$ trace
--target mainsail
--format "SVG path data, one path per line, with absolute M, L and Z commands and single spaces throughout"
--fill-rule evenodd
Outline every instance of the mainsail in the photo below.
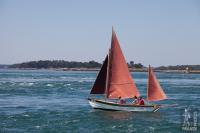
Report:
M 149 65 L 148 73 L 148 77 L 147 92 L 147 100 L 150 101 L 157 101 L 166 99 L 167 97 L 164 92 L 159 83 L 151 67 Z
M 126 62 L 121 49 L 116 35 L 113 29 L 112 31 L 111 50 L 110 49 L 109 55 L 109 59 L 108 74 L 107 79 L 108 77 L 106 92 L 107 98 L 119 98 L 117 97 L 126 98 L 130 98 L 135 96 L 139 96 L 139 93 L 135 84 L 131 76 Z

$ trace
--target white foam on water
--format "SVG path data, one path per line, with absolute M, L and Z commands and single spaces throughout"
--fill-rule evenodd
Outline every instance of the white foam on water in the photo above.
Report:
M 127 131 L 133 133 L 131 132 L 136 132 L 137 131 L 136 128 L 135 129 L 133 124 L 129 124 L 131 125 L 128 125 L 128 127 Z
M 26 114 L 22 116 L 28 117 L 30 116 Z
M 25 82 L 23 82 L 18 84 L 21 86 L 24 86 L 25 84 Z
M 69 88 L 70 90 L 74 90 L 74 88 Z
M 15 116 L 10 115 L 12 116 L 8 116 L 8 118 L 13 118 Z
M 67 124 L 71 122 L 70 121 L 66 121 L 63 123 Z
M 14 86 L 18 83 L 15 82 L 10 82 L 10 86 Z
M 29 85 L 27 86 L 31 86 L 35 84 L 31 82 L 27 84 Z
M 22 82 L 18 84 L 21 86 L 31 86 L 35 84 L 32 82 Z M 16 83 L 13 83 L 14 86 Z
M 46 86 L 50 87 L 54 86 L 52 84 L 47 84 Z
M 110 127 L 113 129 L 114 129 L 117 127 L 115 126 Z
M 62 76 L 59 78 L 63 79 L 67 79 L 67 77 Z
M 35 128 L 39 129 L 41 127 L 39 126 L 35 126 Z
M 74 120 L 71 121 L 73 122 L 79 122 L 81 120 L 76 119 Z
M 151 132 L 154 132 L 155 128 L 151 126 L 148 127 Z
M 8 81 L 0 81 L 2 84 L 6 83 Z M 2 80 L 2 79 L 1 78 L 1 80 Z
M 95 81 L 95 78 L 94 77 L 90 78 L 92 77 L 61 77 L 60 79 L 64 81 L 69 81 L 74 82 L 78 81 L 76 82 L 91 82 Z

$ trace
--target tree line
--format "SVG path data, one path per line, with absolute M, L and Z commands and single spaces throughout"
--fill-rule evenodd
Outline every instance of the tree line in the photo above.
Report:
M 46 60 L 42 60 L 38 61 L 33 61 L 27 62 L 16 64 L 11 65 L 10 68 L 35 68 L 39 69 L 44 68 L 97 68 L 101 67 L 101 64 L 97 62 L 93 61 L 85 62 L 67 61 L 61 60 L 52 60 L 54 61 Z
M 52 60 L 54 61 L 48 60 L 41 60 L 39 61 L 33 61 L 21 63 L 10 65 L 9 68 L 34 68 L 38 69 L 47 68 L 100 68 L 102 64 L 95 61 L 83 62 L 70 61 L 58 60 Z M 143 68 L 143 65 L 140 63 L 136 64 L 135 65 L 133 61 L 130 61 L 130 63 L 127 63 L 128 67 L 131 68 Z
M 200 65 L 178 65 L 174 66 L 163 66 L 155 68 L 158 70 L 187 70 L 185 69 L 194 70 L 200 70 Z
M 39 61 L 33 61 L 21 63 L 10 65 L 0 65 L 0 68 L 34 68 L 38 69 L 45 68 L 100 68 L 102 64 L 95 61 L 83 62 L 72 61 L 56 60 L 41 60 Z M 187 70 L 185 69 L 194 70 L 200 70 L 200 65 L 177 65 L 175 66 L 161 66 L 154 69 L 159 70 Z M 131 62 L 127 62 L 128 67 L 131 68 L 144 68 L 146 67 L 142 65 L 144 64 L 138 63 L 134 63 L 134 61 L 129 61 Z

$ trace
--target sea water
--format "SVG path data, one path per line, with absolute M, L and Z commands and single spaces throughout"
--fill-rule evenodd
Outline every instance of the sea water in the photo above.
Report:
M 165 106 L 155 113 L 140 113 L 132 112 L 110 111 L 96 110 L 91 108 L 87 100 L 88 95 L 97 75 L 97 72 L 79 72 L 44 70 L 0 70 L 0 133 L 58 133 L 104 133 L 110 133 L 114 132 L 129 133 L 134 132 L 139 133 L 146 132 L 165 133 L 200 132 L 199 116 L 200 102 L 200 74 L 155 73 L 168 97 L 168 99 L 160 102 Z M 131 73 L 142 96 L 146 97 L 146 92 L 147 74 L 142 72 Z M 194 120 L 196 120 L 196 130 L 186 130 L 182 127 L 187 126 L 194 127 Z M 191 125 L 184 125 L 185 120 L 189 121 Z M 197 114 L 195 119 L 193 113 Z M 189 119 L 185 118 L 190 115 Z M 189 115 L 185 115 L 187 112 Z

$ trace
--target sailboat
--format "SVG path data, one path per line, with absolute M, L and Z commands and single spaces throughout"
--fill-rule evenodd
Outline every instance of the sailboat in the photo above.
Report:
M 139 97 L 141 95 L 140 94 L 132 77 L 130 73 L 125 59 L 122 51 L 119 44 L 115 31 L 112 28 L 112 33 L 111 46 L 102 66 L 99 72 L 92 88 L 88 99 L 89 103 L 93 108 L 98 109 L 110 110 L 121 111 L 145 111 L 156 112 L 161 106 L 162 105 L 154 104 L 143 105 L 127 104 L 121 104 L 113 101 L 115 98 L 115 100 L 121 98 L 125 99 L 132 98 L 135 96 Z M 158 81 L 154 73 L 152 68 L 149 66 L 148 71 L 147 93 L 147 101 L 156 101 L 163 100 L 167 98 Z M 103 95 L 103 98 L 101 98 L 93 97 L 98 95 Z

